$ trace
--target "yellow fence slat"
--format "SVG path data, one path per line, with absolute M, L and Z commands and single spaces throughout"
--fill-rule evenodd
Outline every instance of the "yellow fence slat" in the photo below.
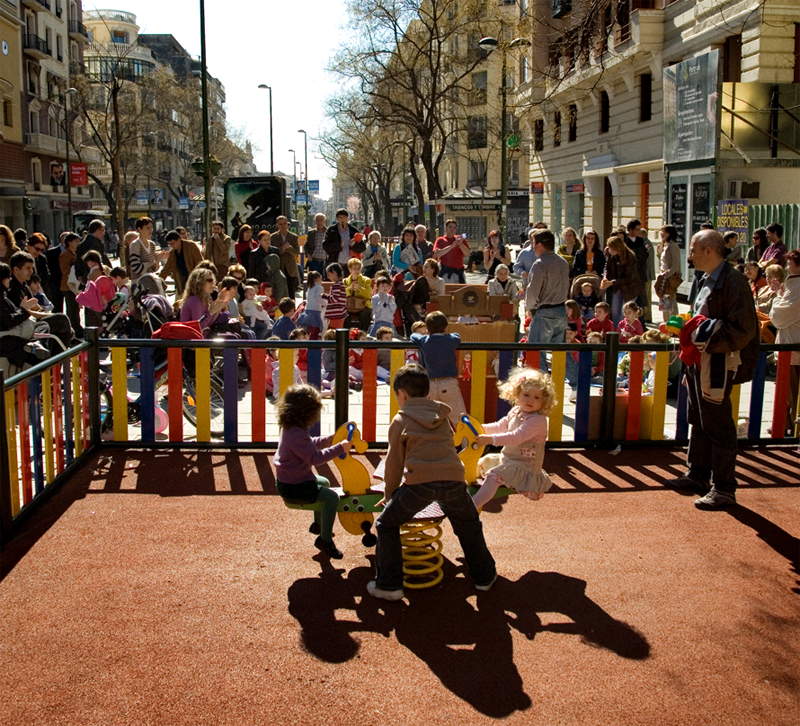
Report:
M 17 420 L 15 400 L 16 396 L 15 390 L 6 390 L 5 395 L 6 418 L 7 432 L 6 430 L 9 461 L 9 485 L 11 489 L 11 505 L 12 515 L 15 516 L 20 510 L 20 491 L 19 484 L 20 480 L 17 454 L 18 450 L 17 435 Z
M 43 426 L 45 449 L 45 475 L 46 483 L 49 484 L 54 480 L 54 447 L 53 424 L 52 387 L 52 378 L 51 371 L 47 370 L 42 374 Z
M 649 434 L 649 440 L 663 440 L 666 411 L 668 380 L 669 366 L 670 362 L 669 358 L 670 353 L 666 351 L 656 352 L 655 373 L 655 380 L 652 405 L 651 424 Z
M 474 350 L 472 353 L 472 380 L 470 406 L 470 414 L 480 422 L 484 422 L 485 416 L 485 403 L 487 371 L 487 350 Z
M 284 348 L 279 350 L 279 395 L 282 395 L 293 384 L 294 376 L 294 350 L 289 348 Z
M 80 456 L 83 452 L 83 443 L 82 426 L 83 422 L 82 413 L 81 377 L 80 364 L 80 360 L 77 355 L 70 360 L 71 368 L 72 382 L 73 412 L 72 410 L 75 454 L 76 458 Z
M 128 410 L 127 387 L 127 350 L 123 348 L 113 348 L 111 352 L 112 368 L 112 399 L 114 434 L 114 441 L 128 441 Z
M 548 441 L 562 441 L 562 435 L 563 416 L 564 406 L 564 394 L 566 378 L 566 351 L 555 351 L 552 353 L 551 374 L 555 389 L 556 405 L 550 410 L 549 421 Z
M 197 428 L 196 433 L 198 441 L 209 442 L 211 438 L 210 413 L 210 397 L 211 393 L 210 384 L 210 349 L 201 348 L 196 350 L 196 370 L 195 374 L 196 388 L 196 408 Z
M 405 350 L 391 350 L 390 377 L 390 388 L 398 370 L 405 364 Z M 394 393 L 393 389 L 390 390 L 390 420 L 393 420 L 399 410 L 399 406 Z
M 731 393 L 731 397 L 732 415 L 734 422 L 738 422 L 740 405 L 741 395 L 741 384 L 737 384 L 732 387 Z

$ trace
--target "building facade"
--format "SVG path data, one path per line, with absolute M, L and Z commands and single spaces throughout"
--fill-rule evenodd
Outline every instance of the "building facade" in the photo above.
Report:
M 13 229 L 24 224 L 25 173 L 24 144 L 21 107 L 22 97 L 22 57 L 21 34 L 22 22 L 20 18 L 19 0 L 0 0 L 0 101 L 2 105 L 2 116 L 0 120 L 0 222 Z
M 800 127 L 796 116 L 784 111 L 797 103 L 800 3 L 796 0 L 721 2 L 685 0 L 614 0 L 604 3 L 593 17 L 586 14 L 586 4 L 541 0 L 534 6 L 534 44 L 530 54 L 534 80 L 517 88 L 518 102 L 529 107 L 523 118 L 524 133 L 530 140 L 531 219 L 544 221 L 558 234 L 568 225 L 580 233 L 592 227 L 605 239 L 616 226 L 638 217 L 655 241 L 663 223 L 677 225 L 685 265 L 686 242 L 702 223 L 713 218 L 718 200 L 743 197 L 752 204 L 796 203 L 800 169 Z

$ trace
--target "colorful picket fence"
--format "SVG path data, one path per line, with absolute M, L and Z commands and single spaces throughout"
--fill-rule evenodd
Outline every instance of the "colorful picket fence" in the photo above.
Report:
M 11 520 L 55 482 L 90 448 L 90 421 L 89 350 L 86 344 L 37 367 L 10 380 L 2 386 L 3 405 L 0 414 L 4 429 L 0 450 L 3 460 L 0 464 L 0 498 L 3 516 L 0 522 L 0 531 L 7 532 Z
M 278 349 L 279 369 L 278 396 L 293 383 L 294 348 L 307 348 L 309 383 L 321 387 L 321 358 L 324 348 L 337 348 L 337 360 L 346 360 L 350 344 L 345 333 L 335 341 L 276 342 L 102 341 L 110 350 L 110 367 L 106 373 L 100 368 L 98 342 L 91 341 L 2 384 L 4 437 L 0 437 L 0 535 L 8 532 L 15 517 L 58 480 L 94 446 L 183 448 L 187 447 L 273 447 L 277 442 L 274 412 L 266 394 L 271 368 L 267 360 L 267 347 Z M 678 386 L 675 406 L 668 401 L 669 370 L 676 351 L 662 344 L 655 351 L 639 346 L 554 346 L 547 352 L 534 346 L 503 343 L 471 343 L 463 345 L 471 354 L 471 372 L 459 381 L 469 413 L 483 421 L 493 421 L 507 413 L 510 404 L 497 396 L 497 380 L 503 380 L 514 365 L 538 366 L 543 355 L 547 355 L 558 402 L 549 416 L 549 441 L 553 446 L 653 442 L 669 439 L 671 444 L 684 444 L 688 439 L 686 388 Z M 791 386 L 790 351 L 800 349 L 799 345 L 763 346 L 753 380 L 747 386 L 747 397 L 737 385 L 732 394 L 734 418 L 748 418 L 746 441 L 787 443 L 784 433 Z M 358 419 L 364 441 L 386 444 L 385 429 L 399 407 L 388 387 L 379 395 L 377 349 L 390 347 L 390 377 L 405 363 L 408 342 L 379 343 L 363 341 L 356 345 L 363 353 L 363 390 L 354 404 L 347 383 L 347 371 L 339 372 L 335 385 L 335 419 L 316 425 L 314 433 L 331 434 L 343 421 Z M 614 374 L 604 380 L 612 385 L 602 391 L 592 380 L 592 354 L 604 352 L 612 366 L 624 351 L 630 354 L 628 391 L 616 391 Z M 237 364 L 244 349 L 250 365 L 249 409 L 240 399 Z M 577 357 L 574 408 L 570 403 L 571 423 L 565 416 L 571 390 L 567 383 L 567 355 Z M 129 386 L 132 375 L 128 369 L 128 347 L 138 349 L 138 399 L 134 401 Z M 646 354 L 655 356 L 652 390 L 642 394 Z M 192 399 L 197 425 L 190 427 L 182 410 L 187 397 Z M 773 386 L 768 380 L 768 355 L 777 350 L 777 370 Z M 129 415 L 133 406 L 139 412 L 140 435 L 134 439 Z M 162 408 L 156 394 L 162 384 L 167 392 L 168 413 Z M 194 364 L 191 373 L 184 364 L 184 351 L 193 350 Z M 166 417 L 166 437 L 157 433 L 157 421 Z M 156 349 L 166 349 L 165 362 L 156 363 Z M 669 406 L 675 429 L 665 430 Z M 766 422 L 772 423 L 769 439 L 761 434 Z M 243 430 L 242 420 L 249 414 L 250 422 Z

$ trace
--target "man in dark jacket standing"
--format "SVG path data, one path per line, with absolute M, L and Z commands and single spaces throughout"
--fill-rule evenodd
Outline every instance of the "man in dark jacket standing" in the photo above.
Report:
M 289 231 L 289 220 L 281 214 L 276 220 L 278 231 L 272 234 L 270 240 L 271 245 L 279 250 L 281 261 L 281 268 L 287 280 L 289 291 L 289 297 L 294 298 L 300 286 L 301 278 L 297 260 L 300 250 L 298 236 Z
M 687 367 L 685 381 L 688 392 L 688 420 L 692 427 L 687 455 L 688 471 L 686 475 L 664 483 L 671 488 L 697 489 L 708 492 L 694 503 L 697 508 L 708 510 L 722 509 L 736 504 L 737 425 L 732 413 L 731 392 L 733 385 L 751 380 L 759 354 L 758 322 L 748 280 L 725 260 L 725 245 L 722 235 L 715 230 L 703 230 L 692 237 L 689 257 L 702 275 L 693 308 L 694 317 L 684 325 L 694 327 L 695 333 L 691 338 L 682 330 L 681 341 L 682 355 L 696 344 L 703 354 L 701 365 L 693 363 Z
M 354 242 L 355 235 L 359 233 L 355 226 L 349 223 L 349 214 L 346 209 L 339 209 L 336 213 L 336 223 L 328 228 L 323 245 L 327 254 L 326 266 L 336 262 L 342 263 L 344 270 L 351 256 L 351 250 L 355 252 L 363 252 L 367 246 L 362 242 Z

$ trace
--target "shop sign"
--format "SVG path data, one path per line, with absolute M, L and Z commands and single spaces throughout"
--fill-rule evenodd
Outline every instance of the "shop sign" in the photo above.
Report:
M 537 195 L 540 194 L 544 195 L 544 182 L 531 182 L 531 194 Z
M 582 194 L 585 193 L 585 184 L 581 183 L 568 183 L 566 186 L 567 193 L 578 193 Z
M 723 234 L 729 231 L 734 231 L 738 233 L 738 244 L 748 245 L 749 224 L 749 201 L 745 199 L 718 200 L 717 225 L 718 231 Z
M 493 202 L 486 202 L 482 204 L 462 203 L 447 204 L 449 211 L 470 211 L 493 210 L 499 209 L 500 207 L 499 203 Z

